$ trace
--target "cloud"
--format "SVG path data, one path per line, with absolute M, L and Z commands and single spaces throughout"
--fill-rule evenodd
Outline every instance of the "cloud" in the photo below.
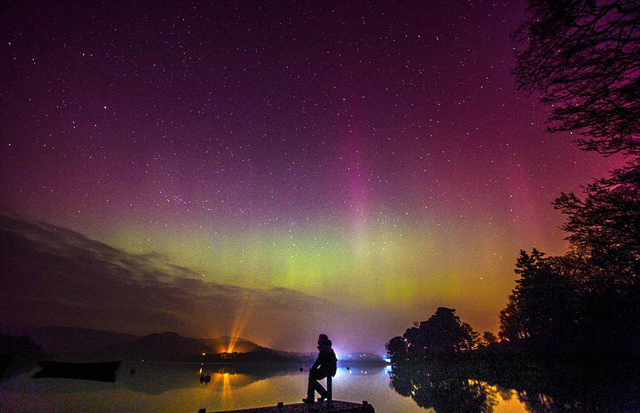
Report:
M 27 326 L 71 326 L 106 330 L 140 335 L 165 331 L 174 331 L 191 337 L 211 337 L 236 334 L 264 345 L 282 349 L 312 351 L 319 329 L 327 331 L 342 309 L 329 301 L 286 288 L 254 289 L 206 281 L 198 274 L 188 269 L 169 263 L 160 255 L 133 255 L 89 239 L 78 233 L 43 223 L 27 221 L 7 216 L 0 216 L 0 272 L 3 276 L 3 287 L 0 293 L 0 323 Z

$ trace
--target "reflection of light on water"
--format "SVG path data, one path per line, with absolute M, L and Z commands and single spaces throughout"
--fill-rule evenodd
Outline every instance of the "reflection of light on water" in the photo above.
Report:
M 222 376 L 223 383 L 222 384 L 222 393 L 221 397 L 225 402 L 232 401 L 232 392 L 230 380 L 229 373 L 224 373 Z
M 385 371 L 386 367 L 378 366 L 365 366 L 352 365 L 348 366 L 343 366 L 338 368 L 337 373 L 334 379 L 339 379 L 343 376 L 347 377 L 370 376 L 375 376 L 383 374 L 386 370 Z M 388 379 L 388 376 L 384 375 L 385 379 Z
M 106 385 L 65 379 L 48 383 L 30 379 L 31 374 L 20 375 L 2 383 L 0 412 L 19 411 L 84 411 L 88 405 L 107 405 L 111 411 L 132 411 L 133 402 L 137 411 L 161 412 L 196 412 L 203 407 L 208 411 L 225 411 L 254 408 L 258 406 L 275 405 L 279 401 L 299 403 L 300 395 L 306 388 L 308 370 L 302 373 L 296 369 L 264 378 L 258 375 L 239 373 L 225 375 L 223 371 L 218 372 L 218 366 L 205 363 L 202 373 L 211 374 L 211 381 L 208 385 L 199 383 L 199 377 L 194 374 L 201 366 L 189 364 L 184 368 L 178 363 L 162 364 L 147 363 L 148 367 L 140 368 L 139 361 L 123 369 L 128 372 L 122 377 L 121 386 Z M 350 370 L 341 366 L 334 380 L 334 398 L 353 401 L 366 400 L 379 412 L 429 413 L 410 398 L 400 395 L 389 385 L 390 379 L 383 366 L 370 368 L 367 375 L 360 375 L 360 367 L 352 366 Z M 495 397 L 496 405 L 491 405 L 495 413 L 526 413 L 526 408 L 520 400 L 521 395 L 515 391 L 489 385 L 491 397 Z M 134 376 L 128 374 L 129 367 L 139 368 L 139 373 Z M 526 399 L 533 398 L 536 394 L 528 394 Z
M 469 380 L 469 385 L 475 385 L 483 389 L 488 399 L 496 411 L 507 413 L 521 413 L 526 409 L 522 401 L 516 396 L 517 392 L 511 389 L 500 389 L 495 385 L 491 385 L 485 382 L 473 380 Z M 553 408 L 551 404 L 544 404 L 549 409 Z
M 229 405 L 233 398 L 233 392 L 230 374 L 228 373 L 212 373 L 212 380 L 214 387 L 220 389 L 220 396 L 221 400 L 225 402 L 225 405 Z

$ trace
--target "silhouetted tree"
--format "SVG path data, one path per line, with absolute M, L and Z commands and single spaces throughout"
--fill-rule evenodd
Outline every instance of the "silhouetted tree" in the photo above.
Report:
M 422 333 L 418 327 L 414 326 L 406 330 L 402 337 L 405 342 L 407 354 L 421 354 L 424 350 L 424 344 L 422 338 Z
M 498 337 L 494 334 L 491 332 L 488 331 L 484 332 L 482 337 L 483 339 L 488 345 L 497 343 L 498 341 Z
M 640 4 L 635 0 L 528 0 L 529 17 L 513 35 L 517 52 L 517 65 L 514 71 L 519 89 L 540 91 L 542 102 L 553 107 L 550 131 L 577 131 L 586 137 L 577 141 L 585 150 L 594 150 L 604 154 L 623 153 L 640 155 L 640 33 Z
M 473 330 L 469 324 L 462 322 L 456 314 L 454 309 L 439 307 L 434 315 L 430 317 L 427 321 L 420 323 L 419 327 L 413 327 L 407 330 L 403 336 L 409 353 L 418 354 L 455 352 L 476 349 L 479 338 L 479 334 Z
M 531 254 L 521 251 L 516 266 L 515 272 L 520 275 L 507 306 L 501 313 L 501 327 L 500 336 L 510 341 L 525 339 L 531 339 L 538 343 L 551 344 L 557 345 L 566 342 L 562 339 L 573 332 L 573 327 L 580 317 L 579 298 L 576 294 L 577 290 L 575 273 L 570 270 L 574 267 L 569 257 L 554 257 L 546 258 L 542 252 L 534 248 Z
M 584 201 L 573 194 L 563 194 L 554 205 L 568 217 L 563 229 L 568 232 L 568 239 L 581 259 L 573 261 L 574 271 L 580 273 L 583 290 L 579 294 L 584 313 L 581 321 L 582 335 L 590 331 L 595 337 L 589 339 L 599 347 L 615 346 L 630 349 L 640 345 L 640 268 L 640 160 L 636 159 L 624 168 L 613 171 L 609 178 L 596 181 L 585 188 Z M 609 344 L 604 343 L 605 338 L 609 340 Z
M 523 341 L 554 348 L 558 351 L 607 351 L 616 350 L 635 351 L 640 343 L 640 286 L 637 280 L 637 268 L 629 267 L 628 253 L 624 252 L 622 257 L 614 257 L 612 253 L 605 257 L 584 255 L 575 250 L 558 257 L 544 257 L 544 254 L 534 249 L 530 255 L 522 251 L 517 263 L 516 271 L 520 276 L 505 308 L 501 313 L 500 337 L 511 342 Z
M 512 342 L 522 340 L 528 337 L 525 328 L 525 324 L 522 317 L 522 312 L 520 311 L 519 302 L 515 294 L 510 294 L 506 306 L 500 313 L 500 326 L 499 335 L 500 339 Z
M 584 201 L 572 193 L 568 194 L 563 193 L 555 202 L 555 207 L 569 218 L 562 228 L 569 233 L 567 239 L 584 253 L 590 255 L 606 254 L 610 250 L 627 251 L 634 260 L 640 257 L 640 161 L 636 161 L 624 168 L 616 170 L 612 173 L 610 178 L 598 180 L 586 187 Z
M 389 357 L 397 359 L 405 358 L 407 354 L 407 348 L 405 340 L 401 336 L 396 336 L 389 341 L 385 346 Z

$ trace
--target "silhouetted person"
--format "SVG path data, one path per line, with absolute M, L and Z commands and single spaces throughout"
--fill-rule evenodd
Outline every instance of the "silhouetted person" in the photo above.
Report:
M 318 346 L 319 354 L 317 359 L 309 371 L 309 376 L 307 396 L 302 402 L 311 404 L 314 403 L 315 390 L 320 394 L 319 401 L 323 401 L 330 396 L 328 392 L 318 381 L 336 374 L 337 364 L 337 359 L 332 347 L 332 343 L 325 334 L 320 334 L 318 340 Z

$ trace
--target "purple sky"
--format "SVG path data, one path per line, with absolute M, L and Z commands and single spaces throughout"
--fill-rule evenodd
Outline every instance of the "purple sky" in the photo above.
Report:
M 514 54 L 508 34 L 525 18 L 523 1 L 435 1 L 387 2 L 225 2 L 12 2 L 0 11 L 0 209 L 69 228 L 130 253 L 158 252 L 216 282 L 251 288 L 283 287 L 336 302 L 357 314 L 376 313 L 381 317 L 383 339 L 403 332 L 414 321 L 426 320 L 438 306 L 451 306 L 476 329 L 497 331 L 498 315 L 515 283 L 514 265 L 518 250 L 535 246 L 550 254 L 561 254 L 567 246 L 558 227 L 564 220 L 550 204 L 561 192 L 575 191 L 593 177 L 601 177 L 619 161 L 577 151 L 571 136 L 545 134 L 546 111 L 534 97 L 514 90 L 513 68 Z

